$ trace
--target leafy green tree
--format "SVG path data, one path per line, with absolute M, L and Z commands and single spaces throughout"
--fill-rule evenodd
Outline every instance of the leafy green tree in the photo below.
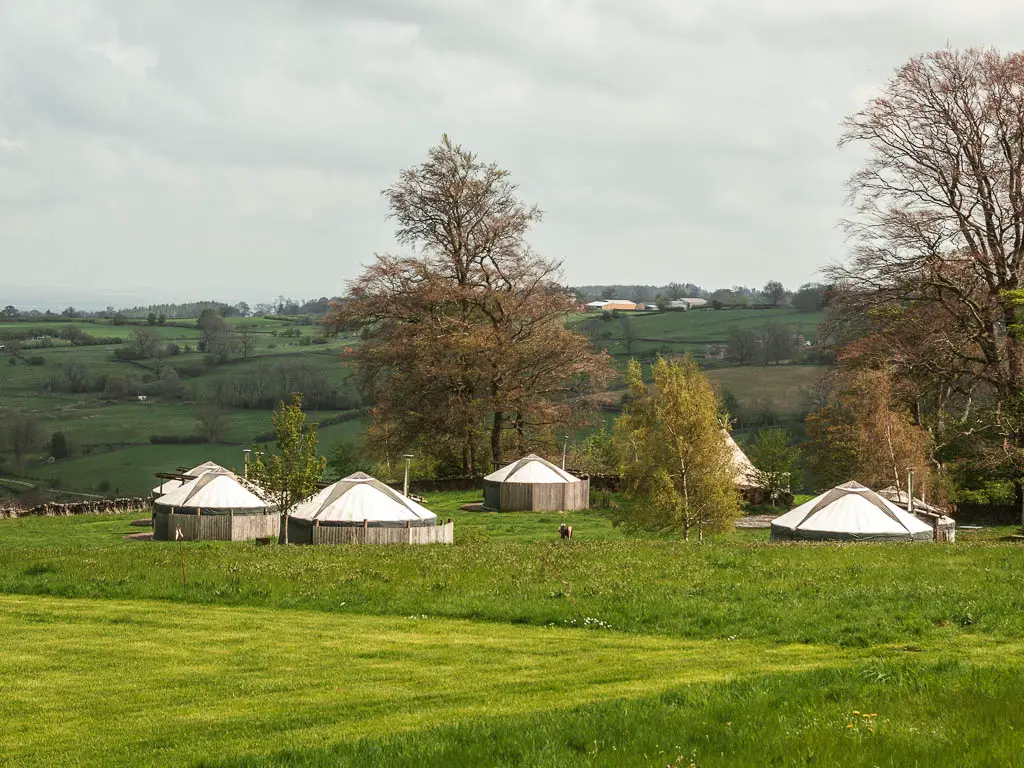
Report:
M 768 281 L 762 290 L 762 294 L 766 302 L 773 307 L 777 307 L 784 303 L 788 293 L 782 283 L 775 281 Z
M 157 317 L 156 321 L 158 325 L 162 326 L 166 324 L 167 318 L 166 314 L 160 313 Z
M 147 316 L 147 324 L 152 326 L 157 324 L 158 317 L 155 312 L 149 312 Z
M 288 514 L 296 504 L 316 491 L 327 467 L 327 460 L 319 455 L 317 447 L 317 423 L 306 424 L 306 417 L 302 410 L 302 393 L 292 393 L 290 403 L 280 402 L 273 413 L 272 420 L 277 439 L 277 453 L 270 454 L 261 447 L 254 451 L 255 458 L 249 468 L 249 477 L 272 497 L 282 515 L 281 542 L 288 544 Z
M 582 440 L 570 448 L 568 460 L 568 465 L 572 470 L 589 474 L 613 474 L 617 468 L 617 458 L 613 438 L 605 428 L 588 435 Z
M 740 512 L 740 496 L 735 486 L 732 454 L 724 439 L 718 417 L 718 400 L 709 381 L 691 357 L 670 363 L 660 356 L 651 368 L 653 382 L 650 388 L 644 383 L 640 364 L 631 360 L 626 377 L 630 399 L 623 415 L 616 424 L 615 436 L 625 488 L 639 502 L 632 506 L 629 521 L 646 529 L 681 531 L 685 540 L 695 525 L 702 540 L 705 528 L 712 531 L 728 529 Z
M 756 474 L 758 486 L 764 490 L 774 504 L 780 494 L 790 490 L 792 479 L 799 469 L 800 451 L 798 447 L 790 443 L 789 435 L 782 429 L 774 427 L 758 430 L 747 452 L 749 457 L 757 470 Z
M 328 463 L 336 476 L 342 478 L 358 471 L 372 472 L 374 462 L 365 457 L 357 445 L 346 441 L 341 441 L 335 445 L 331 451 Z
M 51 436 L 49 442 L 49 453 L 56 459 L 63 459 L 69 457 L 71 452 L 68 441 L 64 433 L 60 431 L 56 431 Z

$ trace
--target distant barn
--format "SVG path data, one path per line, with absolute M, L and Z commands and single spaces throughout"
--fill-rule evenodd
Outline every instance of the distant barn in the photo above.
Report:
M 498 470 L 484 478 L 484 509 L 503 511 L 566 511 L 587 509 L 589 505 L 589 479 L 578 478 L 537 455 L 531 454 Z

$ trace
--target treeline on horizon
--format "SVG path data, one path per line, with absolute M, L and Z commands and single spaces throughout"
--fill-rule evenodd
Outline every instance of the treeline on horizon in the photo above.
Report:
M 69 306 L 59 310 L 21 310 L 12 304 L 0 309 L 0 321 L 31 319 L 59 321 L 73 319 L 124 320 L 144 320 L 151 315 L 170 320 L 194 319 L 211 309 L 223 317 L 305 316 L 325 315 L 329 310 L 331 302 L 344 302 L 344 297 L 324 297 L 299 300 L 280 296 L 274 301 L 251 305 L 243 301 L 234 304 L 212 300 L 142 305 L 118 309 L 109 306 L 102 310 L 88 311 Z M 701 298 L 716 306 L 751 306 L 755 305 L 790 306 L 802 311 L 815 311 L 824 307 L 829 286 L 821 283 L 805 283 L 794 291 L 787 290 L 779 281 L 770 281 L 761 289 L 739 286 L 709 290 L 692 283 L 671 282 L 664 286 L 619 284 L 575 286 L 569 289 L 581 303 L 601 299 L 620 299 L 638 302 L 650 302 L 688 298 Z

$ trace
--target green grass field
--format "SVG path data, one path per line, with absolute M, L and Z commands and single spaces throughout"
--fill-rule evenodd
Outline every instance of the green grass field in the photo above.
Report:
M 83 367 L 90 383 L 102 377 L 134 377 L 144 382 L 156 379 L 156 365 L 150 360 L 133 363 L 114 360 L 114 345 L 72 347 L 60 339 L 51 347 L 23 349 L 23 359 L 11 364 L 12 355 L 0 355 L 0 422 L 12 415 L 30 415 L 38 421 L 39 442 L 22 463 L 16 465 L 5 441 L 0 439 L 0 476 L 10 476 L 41 488 L 55 482 L 61 492 L 93 494 L 104 480 L 112 493 L 133 494 L 145 492 L 151 485 L 152 473 L 211 459 L 229 465 L 240 462 L 240 444 L 248 444 L 271 430 L 270 411 L 261 409 L 223 408 L 224 427 L 218 441 L 234 445 L 148 445 L 152 436 L 188 436 L 198 432 L 197 412 L 211 400 L 211 392 L 221 379 L 261 377 L 274 381 L 282 370 L 310 370 L 338 392 L 355 393 L 349 378 L 353 368 L 339 356 L 356 341 L 346 335 L 322 344 L 305 343 L 322 335 L 319 324 L 305 325 L 286 319 L 264 318 L 228 318 L 229 326 L 236 331 L 246 326 L 255 332 L 255 346 L 249 358 L 211 367 L 202 353 L 184 351 L 163 361 L 162 367 L 180 370 L 185 389 L 181 399 L 169 399 L 150 392 L 145 403 L 132 398 L 111 400 L 98 391 L 71 393 L 49 385 L 65 366 Z M 78 321 L 70 323 L 0 322 L 0 337 L 4 331 L 58 331 L 69 324 L 95 337 L 129 337 L 141 325 Z M 200 338 L 195 322 L 181 320 L 162 326 L 146 326 L 166 341 L 194 349 Z M 342 439 L 358 439 L 365 433 L 365 420 L 359 419 L 325 428 L 319 439 L 325 452 Z M 63 432 L 73 447 L 73 456 L 50 466 L 40 462 L 47 454 L 43 442 L 56 431 Z M 0 498 L 30 492 L 30 487 L 1 483 Z M 327 419 L 344 411 L 311 411 L 311 420 Z M 42 365 L 30 365 L 25 361 L 38 356 L 44 360 Z M 297 330 L 301 337 L 283 336 Z
M 613 527 L 603 512 L 540 515 L 463 512 L 476 493 L 444 493 L 427 498 L 430 507 L 456 521 L 456 543 L 449 547 L 271 547 L 213 542 L 181 544 L 125 541 L 132 515 L 0 520 L 0 764 L 16 766 L 453 766 L 803 766 L 1016 765 L 1024 747 L 1024 610 L 1024 551 L 1000 529 L 962 533 L 956 545 L 772 545 L 761 530 L 716 536 L 703 545 L 635 534 Z M 555 528 L 564 519 L 577 528 L 572 543 L 558 542 Z M 188 596 L 181 582 L 182 557 L 188 570 Z

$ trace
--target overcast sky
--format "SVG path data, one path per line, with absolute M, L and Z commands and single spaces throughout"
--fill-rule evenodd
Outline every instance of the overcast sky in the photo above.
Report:
M 189 299 L 264 300 L 282 293 L 298 298 L 338 294 L 375 252 L 396 249 L 381 191 L 443 134 L 511 170 L 524 198 L 546 211 L 531 240 L 541 253 L 562 259 L 569 284 L 693 282 L 712 287 L 779 279 L 794 287 L 843 254 L 843 181 L 857 162 L 857 151 L 836 149 L 840 120 L 870 97 L 897 66 L 913 54 L 950 45 L 1021 46 L 1024 6 L 1019 0 L 830 0 L 735 2 L 724 0 L 3 0 L 0 4 L 0 305 L 73 301 L 83 307 Z

